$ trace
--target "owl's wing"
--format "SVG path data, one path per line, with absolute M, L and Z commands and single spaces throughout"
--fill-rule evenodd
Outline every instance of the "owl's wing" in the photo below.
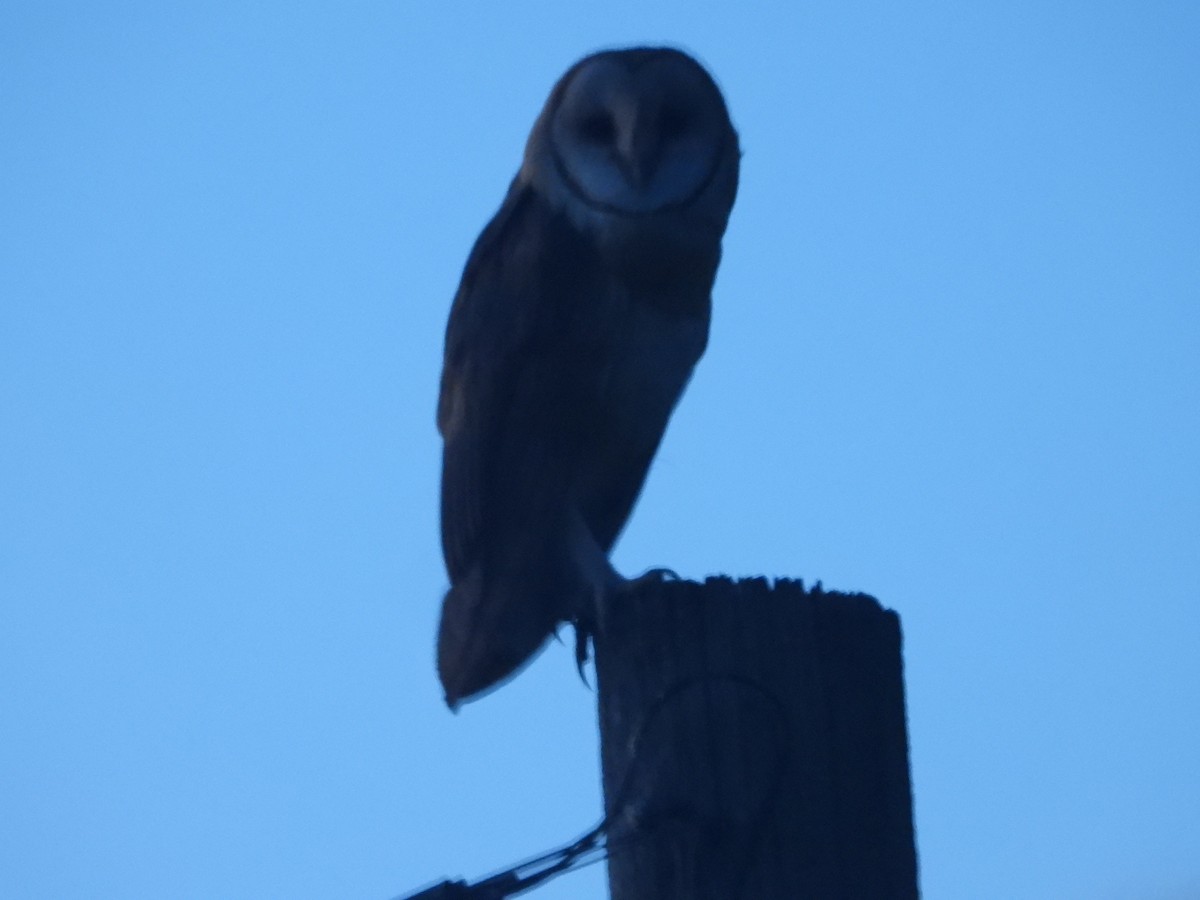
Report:
M 436 421 L 444 442 L 441 494 L 441 524 L 443 551 L 452 583 L 460 579 L 475 556 L 484 517 L 488 462 L 493 453 L 512 366 L 526 338 L 521 318 L 504 314 L 505 299 L 496 270 L 503 266 L 502 247 L 520 226 L 521 213 L 531 197 L 514 182 L 499 212 L 482 231 L 468 258 L 448 321 Z
M 589 405 L 570 394 L 573 385 L 588 382 L 571 374 L 590 365 L 589 354 L 572 336 L 592 334 L 592 322 L 580 321 L 578 312 L 597 308 L 583 292 L 594 291 L 586 271 L 595 264 L 579 234 L 554 216 L 529 187 L 515 181 L 500 211 L 481 234 L 469 258 L 449 317 L 437 421 L 444 440 L 441 519 L 443 548 L 452 584 L 464 577 L 471 565 L 499 541 L 514 541 L 521 535 L 555 534 L 557 523 L 548 519 L 559 511 L 582 428 L 596 426 L 582 418 Z

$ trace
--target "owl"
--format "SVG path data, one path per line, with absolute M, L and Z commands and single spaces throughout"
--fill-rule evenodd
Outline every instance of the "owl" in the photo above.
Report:
M 636 501 L 673 409 L 707 343 L 712 293 L 724 232 L 736 194 L 740 154 L 738 140 L 718 85 L 696 60 L 673 48 L 636 48 L 595 53 L 572 66 L 555 85 L 530 134 L 522 164 L 499 211 L 484 229 L 470 254 L 448 318 L 437 420 L 444 443 L 441 491 L 441 538 L 450 587 L 443 601 L 437 645 L 438 673 L 451 710 L 505 681 L 534 656 L 563 622 L 575 623 L 579 665 L 585 658 L 587 636 L 602 625 L 604 608 L 633 585 L 616 572 L 607 558 Z

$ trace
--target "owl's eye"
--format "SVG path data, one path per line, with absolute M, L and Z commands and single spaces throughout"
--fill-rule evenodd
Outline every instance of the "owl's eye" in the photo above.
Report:
M 616 133 L 615 124 L 611 116 L 603 112 L 591 113 L 580 121 L 578 130 L 580 135 L 586 142 L 598 145 L 611 143 L 615 139 Z
M 690 124 L 686 112 L 678 107 L 667 106 L 660 109 L 658 126 L 661 137 L 668 140 L 682 136 L 689 130 Z

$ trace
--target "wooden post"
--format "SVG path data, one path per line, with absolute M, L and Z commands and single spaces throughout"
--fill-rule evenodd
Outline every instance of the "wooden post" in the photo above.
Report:
M 646 583 L 607 610 L 595 642 L 605 806 L 609 821 L 609 878 L 611 900 L 788 900 L 799 898 L 877 900 L 918 897 L 903 682 L 899 617 L 867 595 L 806 590 L 799 582 L 710 578 L 704 584 L 685 581 Z

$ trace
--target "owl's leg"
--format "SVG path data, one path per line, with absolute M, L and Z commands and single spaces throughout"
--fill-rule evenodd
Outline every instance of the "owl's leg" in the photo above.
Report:
M 575 658 L 580 677 L 587 683 L 583 667 L 589 658 L 588 642 L 603 626 L 604 613 L 610 599 L 622 593 L 630 582 L 613 568 L 604 550 L 598 543 L 581 516 L 572 516 L 570 532 L 573 559 L 583 587 L 577 597 L 571 621 L 575 629 Z
M 583 682 L 588 683 L 584 671 L 584 666 L 589 658 L 588 644 L 598 631 L 602 631 L 606 610 L 612 598 L 626 591 L 631 582 L 619 575 L 605 559 L 607 571 L 602 580 L 591 582 L 587 591 L 572 620 L 575 631 L 575 658 L 578 672 Z

